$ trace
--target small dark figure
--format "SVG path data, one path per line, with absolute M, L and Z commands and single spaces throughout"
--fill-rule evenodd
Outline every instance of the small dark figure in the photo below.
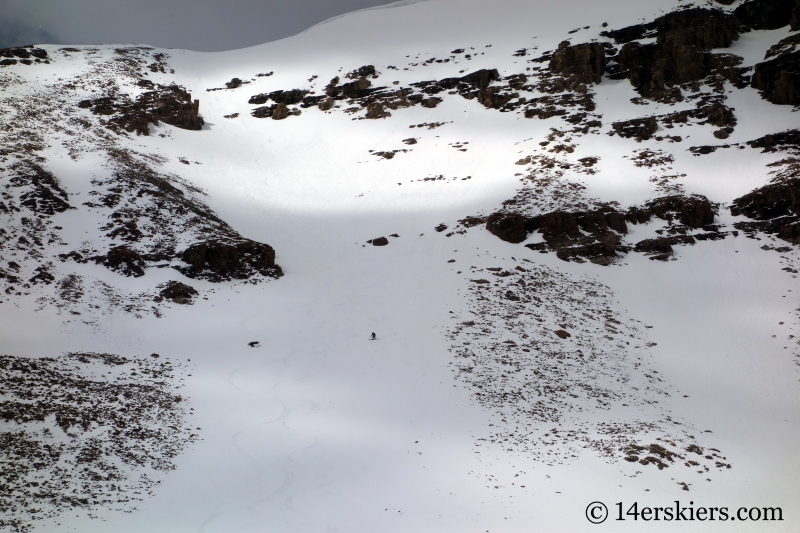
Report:
M 370 340 L 376 340 L 376 334 L 373 332 L 371 335 Z

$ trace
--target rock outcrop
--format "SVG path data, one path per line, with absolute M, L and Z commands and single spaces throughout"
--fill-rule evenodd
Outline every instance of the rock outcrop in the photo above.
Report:
M 788 242 L 795 244 L 800 244 L 800 178 L 791 178 L 764 186 L 734 200 L 730 212 L 735 216 L 743 215 L 756 221 L 738 222 L 734 224 L 736 228 L 751 234 L 759 231 L 775 235 Z
M 197 290 L 190 286 L 181 282 L 171 280 L 166 283 L 156 299 L 156 301 L 161 301 L 165 299 L 172 301 L 179 304 L 188 304 L 192 303 L 192 298 L 198 294 Z
M 647 140 L 658 130 L 658 123 L 655 117 L 646 117 L 644 118 L 633 119 L 626 121 L 616 122 L 612 124 L 614 131 L 620 136 L 626 138 L 634 138 L 638 141 Z
M 799 5 L 797 0 L 748 0 L 737 7 L 733 12 L 736 17 L 744 24 L 752 29 L 761 30 L 771 30 L 781 28 L 790 24 L 790 20 L 795 9 Z
M 669 97 L 669 89 L 679 84 L 701 80 L 716 70 L 731 68 L 728 61 L 721 61 L 710 53 L 711 49 L 729 47 L 733 41 L 738 40 L 740 23 L 735 16 L 721 11 L 702 8 L 693 8 L 669 13 L 648 24 L 643 24 L 602 33 L 608 37 L 614 38 L 617 43 L 624 44 L 610 66 L 608 75 L 613 79 L 629 79 L 632 85 L 644 96 L 656 99 Z M 640 44 L 636 39 L 656 37 L 656 43 Z M 728 70 L 726 77 L 732 77 L 739 72 Z
M 800 105 L 800 50 L 789 53 L 783 54 L 775 58 L 755 65 L 751 83 L 754 88 L 760 91 L 762 97 L 774 104 L 785 105 Z
M 527 225 L 527 220 L 524 216 L 512 213 L 493 213 L 487 220 L 486 227 L 488 231 L 502 240 L 511 243 L 522 243 L 527 237 L 528 232 Z
M 796 31 L 800 30 L 800 1 L 798 1 L 793 10 L 790 19 L 790 31 Z
M 283 103 L 287 105 L 295 105 L 301 103 L 309 91 L 298 89 L 292 89 L 290 90 L 279 90 L 268 93 L 263 93 L 253 96 L 249 99 L 248 103 L 256 105 L 260 105 L 265 104 L 269 99 L 276 103 Z
M 35 163 L 27 162 L 14 165 L 10 168 L 15 171 L 15 175 L 9 179 L 9 187 L 21 189 L 19 193 L 20 205 L 39 215 L 52 215 L 58 212 L 63 212 L 72 207 L 68 202 L 68 195 L 54 175 Z M 6 204 L 0 202 L 4 209 Z M 0 207 L 0 212 L 5 210 Z
M 153 90 L 142 93 L 133 102 L 127 94 L 118 94 L 79 102 L 79 108 L 88 108 L 96 115 L 108 116 L 106 126 L 115 131 L 135 132 L 139 135 L 149 135 L 149 124 L 157 125 L 162 122 L 187 130 L 200 130 L 205 122 L 199 115 L 199 100 L 193 100 L 191 95 L 183 87 L 175 85 L 166 86 L 153 84 L 147 80 L 143 80 L 142 86 L 152 88 Z
M 270 277 L 279 277 L 283 275 L 282 270 L 275 263 L 275 250 L 269 245 L 246 239 L 228 240 L 217 239 L 193 244 L 180 254 L 181 260 L 189 266 L 177 268 L 187 277 L 206 279 L 215 282 L 234 279 L 247 279 L 258 273 Z
M 660 260 L 672 254 L 671 246 L 675 244 L 694 244 L 694 237 L 683 235 L 687 228 L 697 229 L 706 227 L 714 222 L 716 207 L 704 197 L 672 195 L 655 199 L 640 207 L 633 207 L 626 211 L 619 211 L 611 207 L 585 211 L 556 211 L 532 217 L 525 217 L 516 213 L 498 212 L 488 217 L 486 227 L 493 234 L 506 242 L 519 243 L 527 239 L 528 233 L 538 232 L 542 236 L 543 242 L 527 244 L 528 248 L 544 252 L 555 251 L 559 258 L 566 261 L 584 258 L 601 265 L 609 265 L 617 255 L 629 252 L 633 248 L 622 241 L 628 233 L 628 224 L 639 224 L 649 222 L 653 217 L 668 221 L 677 234 L 637 244 L 633 250 L 644 253 L 661 255 Z
M 783 182 L 767 185 L 734 200 L 731 210 L 734 216 L 743 215 L 756 220 L 766 220 L 789 216 L 800 216 L 800 177 Z
M 144 269 L 146 266 L 144 261 L 140 254 L 135 250 L 126 245 L 113 247 L 105 256 L 98 256 L 91 259 L 98 263 L 101 263 L 112 271 L 115 271 L 127 276 L 139 277 L 145 274 Z
M 600 43 L 584 43 L 571 46 L 568 41 L 560 43 L 549 64 L 549 71 L 567 77 L 574 76 L 575 82 L 587 84 L 600 83 L 606 66 L 605 49 Z

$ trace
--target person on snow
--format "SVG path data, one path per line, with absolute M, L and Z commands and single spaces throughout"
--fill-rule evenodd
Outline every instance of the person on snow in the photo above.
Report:
M 376 334 L 373 332 L 371 335 L 370 339 L 368 340 L 376 340 Z

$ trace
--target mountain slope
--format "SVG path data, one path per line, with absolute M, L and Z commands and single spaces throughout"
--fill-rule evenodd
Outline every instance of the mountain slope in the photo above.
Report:
M 711 507 L 772 506 L 792 514 L 800 469 L 791 444 L 800 436 L 796 291 L 798 225 L 796 27 L 784 1 L 683 6 L 681 2 L 547 3 L 437 1 L 395 4 L 334 19 L 290 39 L 242 50 L 210 54 L 132 46 L 15 48 L 3 65 L 1 308 L 6 384 L 37 359 L 87 374 L 88 402 L 98 408 L 121 386 L 151 387 L 153 396 L 182 399 L 160 415 L 126 404 L 91 425 L 59 421 L 82 404 L 73 396 L 54 403 L 3 386 L 4 433 L 52 450 L 50 468 L 110 481 L 108 467 L 80 447 L 138 436 L 125 428 L 145 422 L 150 435 L 171 435 L 164 468 L 114 452 L 108 461 L 123 479 L 142 479 L 152 494 L 129 499 L 122 484 L 94 498 L 90 485 L 64 483 L 56 492 L 32 492 L 23 483 L 43 471 L 33 454 L 3 454 L 4 471 L 25 472 L 4 501 L 0 526 L 9 530 L 240 531 L 271 529 L 302 531 L 474 531 L 583 530 L 590 501 L 663 506 L 680 499 Z M 185 371 L 156 376 L 113 361 L 149 368 L 164 360 Z M 56 387 L 59 370 L 38 387 Z M 790 520 L 769 525 L 790 532 Z

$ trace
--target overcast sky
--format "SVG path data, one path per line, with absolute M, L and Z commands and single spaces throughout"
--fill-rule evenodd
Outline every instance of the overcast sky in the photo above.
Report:
M 204 51 L 219 51 L 256 45 L 290 36 L 326 19 L 355 10 L 388 3 L 392 0 L 0 0 L 0 48 L 28 44 L 87 44 L 130 43 Z

